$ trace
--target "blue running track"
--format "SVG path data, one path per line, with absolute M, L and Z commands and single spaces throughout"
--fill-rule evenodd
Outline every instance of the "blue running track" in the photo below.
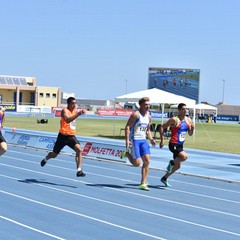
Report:
M 240 183 L 223 181 L 205 177 L 198 177 L 192 174 L 174 174 L 171 178 L 172 188 L 165 188 L 160 182 L 160 178 L 164 174 L 163 170 L 150 169 L 149 175 L 150 191 L 142 191 L 138 189 L 142 169 L 132 167 L 128 164 L 87 158 L 83 158 L 83 169 L 86 173 L 86 177 L 77 179 L 74 156 L 61 154 L 56 159 L 50 160 L 43 168 L 39 165 L 41 160 L 47 152 L 31 149 L 9 146 L 8 152 L 0 158 L 0 240 L 46 240 L 50 239 L 89 240 L 149 240 L 153 239 L 186 240 L 209 240 L 218 239 L 231 240 L 240 240 Z M 207 171 L 211 163 L 200 170 Z M 196 162 L 192 169 L 199 169 Z M 189 164 L 193 160 L 190 155 Z M 190 168 L 186 163 L 186 171 Z M 201 151 L 198 156 L 205 154 Z M 216 159 L 220 159 L 217 154 Z

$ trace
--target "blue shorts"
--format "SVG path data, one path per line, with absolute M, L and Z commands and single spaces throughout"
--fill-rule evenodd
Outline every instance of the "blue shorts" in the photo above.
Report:
M 146 139 L 142 139 L 144 140 L 133 140 L 132 143 L 133 143 L 132 148 L 132 154 L 134 158 L 139 158 L 147 154 L 151 155 L 150 154 L 150 148 L 148 143 Z

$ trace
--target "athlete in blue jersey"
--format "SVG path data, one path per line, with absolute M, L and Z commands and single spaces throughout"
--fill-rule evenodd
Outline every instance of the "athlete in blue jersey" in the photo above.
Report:
M 3 126 L 4 118 L 5 114 L 4 113 L 5 109 L 1 106 L 0 107 L 0 156 L 4 154 L 7 150 L 7 144 L 3 136 L 1 131 Z
M 147 179 L 150 161 L 150 150 L 149 145 L 146 139 L 146 135 L 150 141 L 152 145 L 156 145 L 156 141 L 152 138 L 150 129 L 151 117 L 149 111 L 150 106 L 148 97 L 145 97 L 139 100 L 139 107 L 140 105 L 139 111 L 134 112 L 130 117 L 126 125 L 125 129 L 125 133 L 126 149 L 121 156 L 121 158 L 127 157 L 133 166 L 140 166 L 141 162 L 143 162 L 142 167 L 142 176 L 141 183 L 138 189 L 150 191 L 147 184 Z
M 187 109 L 185 104 L 181 102 L 178 106 L 178 116 L 170 118 L 167 122 L 162 125 L 160 129 L 160 136 L 161 140 L 160 143 L 160 147 L 161 149 L 164 145 L 164 129 L 168 128 L 169 126 L 171 129 L 171 137 L 169 141 L 169 149 L 173 154 L 173 160 L 170 161 L 168 166 L 167 169 L 167 173 L 161 178 L 161 182 L 166 186 L 172 186 L 167 182 L 168 177 L 181 167 L 181 163 L 187 159 L 187 155 L 185 151 L 183 149 L 183 144 L 184 144 L 187 133 L 191 136 L 193 134 L 194 128 L 195 127 L 191 119 L 192 118 L 187 117 L 186 115 L 186 111 Z

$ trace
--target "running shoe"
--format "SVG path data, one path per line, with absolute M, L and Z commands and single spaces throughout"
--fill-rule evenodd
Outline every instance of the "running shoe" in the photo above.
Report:
M 84 177 L 86 174 L 81 170 L 77 172 L 76 176 L 79 177 Z
M 171 187 L 171 186 L 168 181 L 168 180 L 163 179 L 165 178 L 161 178 L 161 182 L 166 186 L 164 187 Z
M 126 158 L 126 153 L 129 153 L 129 149 L 125 149 L 127 150 L 123 151 L 120 157 L 120 159 Z
M 171 164 L 171 161 L 173 160 L 171 160 L 168 165 L 167 168 L 167 172 L 170 173 L 171 173 L 174 166 L 174 165 Z
M 40 163 L 41 167 L 45 167 L 44 166 L 47 162 L 43 159 Z
M 149 191 L 150 190 L 147 185 L 148 184 L 140 184 L 139 187 L 140 191 L 141 190 Z

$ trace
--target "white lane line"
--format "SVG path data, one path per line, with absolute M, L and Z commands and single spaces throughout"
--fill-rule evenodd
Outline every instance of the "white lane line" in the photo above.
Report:
M 56 239 L 61 240 L 65 240 L 65 239 L 52 234 L 46 232 L 32 227 L 28 225 L 24 224 L 14 220 L 0 215 L 0 218 L 13 223 L 21 226 L 22 227 L 29 229 L 33 231 L 38 232 L 40 233 Z
M 237 236 L 240 236 L 240 234 L 238 233 L 233 232 L 217 228 L 201 224 L 190 221 L 185 220 L 173 217 L 158 213 L 141 209 L 134 207 L 117 203 L 115 202 L 105 200 L 81 194 L 60 189 L 55 187 L 47 186 L 44 185 L 39 183 L 34 183 L 32 184 L 37 185 L 46 188 L 52 189 L 57 191 L 62 192 L 73 195 L 89 199 L 105 203 L 121 207 L 133 210 L 140 212 L 146 213 L 152 215 L 161 217 L 165 218 L 184 223 L 212 230 L 229 234 Z M 142 197 L 150 197 L 148 196 L 142 194 L 134 193 L 128 191 L 115 189 L 116 188 L 106 187 L 102 187 L 105 188 L 122 192 L 130 194 L 137 195 Z M 16 180 L 20 180 L 18 179 L 13 177 L 5 176 L 8 178 Z M 153 198 L 158 200 L 158 198 L 152 197 L 149 198 Z M 2 176 L 1 173 L 0 176 Z M 167 202 L 169 201 L 167 200 L 166 200 Z M 188 206 L 190 205 L 185 205 Z
M 228 202 L 236 204 L 240 204 L 240 201 L 231 200 L 223 198 L 212 196 L 207 195 L 203 194 L 195 193 L 187 191 L 180 190 L 174 189 L 169 188 L 168 190 L 175 192 L 178 192 L 190 195 L 198 196 L 200 197 L 212 199 L 221 201 Z
M 166 199 L 153 197 L 144 195 L 141 196 L 147 197 L 161 201 L 169 202 L 180 205 L 186 206 L 203 210 L 213 212 L 231 216 L 236 217 L 240 217 L 239 215 L 234 214 L 216 210 L 203 207 L 202 207 L 195 205 L 179 202 Z M 24 168 L 14 166 L 2 163 L 0 163 L 0 165 L 2 165 L 13 168 L 20 169 L 24 171 L 33 172 L 38 174 L 45 175 L 58 178 L 72 181 L 77 182 L 79 182 L 90 185 L 94 183 L 92 183 L 80 180 L 70 179 L 72 178 L 62 177 L 57 175 L 51 174 L 46 173 L 32 170 Z M 66 169 L 64 170 L 69 170 L 68 168 L 60 167 L 55 167 L 57 168 Z M 132 182 L 129 180 L 125 180 L 116 178 L 118 179 L 116 180 L 127 181 Z M 239 203 L 238 201 L 232 201 L 232 203 L 240 204 Z M 109 188 L 113 190 L 117 190 L 114 188 L 106 187 L 104 188 Z M 132 194 L 132 192 L 129 192 L 129 194 Z M 187 194 L 192 194 L 194 195 L 193 193 L 189 193 Z M 103 177 L 104 177 L 104 175 L 100 175 Z M 198 195 L 198 194 L 194 194 L 196 195 Z M 114 179 L 116 179 L 115 177 Z M 120 189 L 119 191 L 121 191 Z M 122 191 L 124 191 L 123 189 Z
M 181 181 L 173 179 L 170 181 L 175 182 L 177 182 L 183 184 L 205 188 L 217 190 L 228 192 L 237 193 L 235 194 L 240 194 L 240 191 L 238 191 L 222 188 L 214 187 L 212 186 L 199 184 L 182 181 Z M 133 171 L 126 171 L 120 170 L 113 168 L 98 166 L 94 166 L 85 162 L 83 162 L 83 165 L 86 166 L 94 168 L 104 169 L 106 170 L 119 172 L 126 173 L 132 175 L 140 176 L 140 174 L 132 172 Z M 31 154 L 24 152 L 20 152 L 12 150 L 9 150 L 9 151 L 18 153 L 19 154 L 27 155 L 28 156 L 32 156 L 36 157 L 43 158 L 43 156 L 35 155 L 36 154 Z M 9 158 L 16 159 L 22 161 L 29 162 L 35 164 L 40 164 L 32 161 L 26 160 L 25 160 L 8 156 L 5 155 L 4 157 Z M 55 159 L 55 161 L 70 163 L 69 161 L 58 158 L 59 159 Z M 150 176 L 148 177 L 150 178 L 159 179 L 158 177 Z M 50 166 L 54 167 L 52 166 L 56 167 L 58 166 L 52 165 Z M 119 163 L 120 165 L 123 163 Z M 98 161 L 100 160 L 95 160 Z
M 72 211 L 65 208 L 58 207 L 51 204 L 49 204 L 29 198 L 16 194 L 0 190 L 1 193 L 17 198 L 31 202 L 41 205 L 51 208 L 61 211 L 69 213 L 75 215 L 92 220 L 98 222 L 108 225 L 131 232 L 136 233 L 140 235 L 155 239 L 163 240 L 167 240 L 166 239 L 150 234 L 140 231 L 139 231 L 129 228 L 107 221 L 87 215 Z
M 162 201 L 175 204 L 181 205 L 187 207 L 194 208 L 198 209 L 215 213 L 217 213 L 233 217 L 240 218 L 240 215 L 229 213 L 212 209 L 207 208 L 194 205 L 186 203 L 174 201 L 167 199 L 165 199 L 157 197 L 145 195 L 139 193 L 133 192 L 132 192 L 125 190 L 118 189 L 111 187 L 105 186 L 102 188 L 108 188 L 115 191 L 126 193 L 133 195 L 142 196 L 140 197 L 148 198 L 160 201 Z

